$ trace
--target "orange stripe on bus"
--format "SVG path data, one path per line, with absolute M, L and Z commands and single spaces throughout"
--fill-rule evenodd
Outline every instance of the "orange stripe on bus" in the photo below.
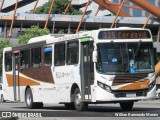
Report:
M 122 87 L 116 90 L 140 90 L 149 88 L 149 85 L 150 81 L 148 80 L 145 81 L 132 83 Z
M 34 85 L 39 85 L 41 84 L 30 79 L 19 76 L 19 85 L 21 86 Z M 13 86 L 13 75 L 7 74 L 6 76 L 8 84 L 8 86 Z M 16 87 L 18 84 L 18 77 L 16 74 Z

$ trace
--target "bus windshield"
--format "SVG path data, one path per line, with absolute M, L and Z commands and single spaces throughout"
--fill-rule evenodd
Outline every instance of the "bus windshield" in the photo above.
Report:
M 121 74 L 128 73 L 144 73 L 148 72 L 149 73 L 154 71 L 154 56 L 153 47 L 152 43 L 144 43 L 140 41 L 139 42 L 125 43 L 124 42 L 122 43 L 113 42 L 109 43 L 99 43 L 97 44 L 98 52 L 98 58 L 96 66 L 97 71 L 104 74 Z

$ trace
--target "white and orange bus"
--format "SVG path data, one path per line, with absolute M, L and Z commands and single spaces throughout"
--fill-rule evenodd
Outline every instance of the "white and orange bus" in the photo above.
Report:
M 43 36 L 31 39 L 27 44 L 19 46 L 4 48 L 3 55 L 3 71 L 4 95 L 4 99 L 12 101 L 17 101 L 26 102 L 27 108 L 43 107 L 43 104 L 50 103 L 64 104 L 67 109 L 87 110 L 88 104 L 109 103 L 120 103 L 122 110 L 131 110 L 135 101 L 146 99 L 150 99 L 156 97 L 156 92 L 154 68 L 155 64 L 155 51 L 153 47 L 153 42 L 151 32 L 147 29 L 121 27 L 123 28 L 102 29 L 79 33 L 71 35 L 65 35 L 57 38 L 52 35 Z

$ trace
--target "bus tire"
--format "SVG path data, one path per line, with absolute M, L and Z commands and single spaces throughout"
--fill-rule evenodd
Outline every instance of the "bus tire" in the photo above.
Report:
M 5 102 L 4 97 L 5 96 L 1 95 L 1 102 Z
M 75 110 L 75 107 L 73 102 L 71 103 L 65 103 L 64 105 L 67 110 Z
M 76 110 L 80 111 L 84 111 L 87 110 L 88 106 L 88 104 L 84 102 L 81 101 L 81 97 L 80 90 L 77 88 L 76 88 L 73 96 L 74 100 L 74 105 Z
M 27 108 L 31 109 L 35 108 L 35 103 L 33 101 L 33 97 L 32 92 L 30 88 L 29 87 L 26 91 L 25 96 L 25 101 Z
M 37 103 L 33 103 L 35 104 L 35 108 L 40 109 L 44 108 L 43 107 L 43 103 L 41 102 L 35 102 Z
M 160 98 L 160 91 L 158 94 L 158 98 Z
M 134 104 L 134 102 L 124 102 L 120 103 L 120 106 L 123 111 L 130 111 L 132 108 Z

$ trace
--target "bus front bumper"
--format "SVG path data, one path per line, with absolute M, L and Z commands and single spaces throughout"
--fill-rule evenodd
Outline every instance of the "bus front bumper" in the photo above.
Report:
M 112 92 L 109 92 L 103 89 L 98 86 L 96 86 L 95 90 L 92 90 L 92 102 L 111 102 L 115 103 L 118 102 L 133 101 L 144 100 L 156 98 L 156 86 L 155 86 L 149 91 L 130 91 L 132 92 L 128 91 L 121 91 L 115 92 L 117 91 Z M 93 89 L 93 86 L 92 87 Z

